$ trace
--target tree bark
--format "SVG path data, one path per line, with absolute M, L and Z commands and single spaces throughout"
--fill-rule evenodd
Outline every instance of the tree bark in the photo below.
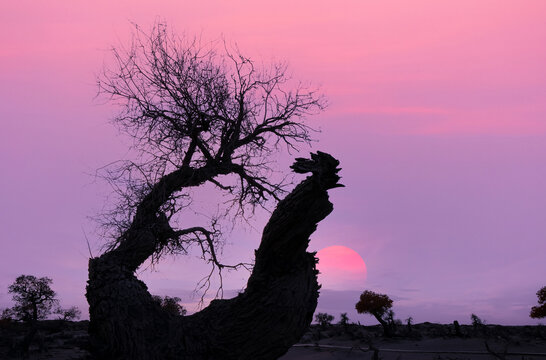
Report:
M 383 318 L 383 314 L 376 312 L 371 312 L 371 313 L 381 325 L 384 331 L 384 336 L 386 337 L 390 337 L 394 336 L 394 329 L 393 324 L 389 321 L 385 321 Z
M 124 242 L 119 248 L 89 260 L 89 278 L 86 295 L 90 306 L 90 338 L 93 355 L 101 359 L 224 359 L 278 359 L 301 337 L 308 327 L 317 304 L 319 285 L 318 286 L 315 254 L 306 252 L 310 236 L 316 229 L 317 224 L 334 209 L 328 198 L 327 190 L 338 186 L 337 166 L 339 162 L 326 153 L 312 154 L 312 160 L 298 159 L 293 166 L 294 171 L 314 173 L 296 187 L 285 199 L 279 202 L 263 232 L 261 243 L 255 254 L 255 265 L 244 292 L 229 300 L 214 300 L 206 309 L 189 316 L 175 316 L 163 311 L 150 295 L 145 284 L 136 278 L 133 271 L 149 256 L 157 237 L 152 226 L 141 223 Z M 141 216 L 152 220 L 156 215 L 142 210 Z

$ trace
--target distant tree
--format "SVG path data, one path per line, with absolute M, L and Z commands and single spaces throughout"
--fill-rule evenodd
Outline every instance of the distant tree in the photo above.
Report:
M 454 325 L 455 335 L 461 337 L 463 336 L 459 322 L 456 320 L 454 320 L 453 325 Z
M 12 298 L 15 304 L 12 308 L 8 310 L 12 317 L 16 320 L 28 322 L 35 322 L 44 319 L 52 313 L 53 306 L 58 304 L 58 299 L 56 299 L 56 294 L 51 288 L 52 279 L 45 277 L 38 278 L 32 275 L 22 275 L 16 278 L 15 282 L 8 287 L 8 292 L 13 294 Z
M 408 331 L 409 332 L 411 333 L 412 332 L 413 318 L 411 317 L 409 317 L 406 319 L 406 323 Z
M 394 312 L 391 310 L 393 302 L 387 295 L 376 293 L 367 289 L 360 296 L 360 300 L 356 303 L 355 307 L 358 313 L 367 313 L 373 315 L 382 326 L 384 331 L 385 336 L 389 337 L 393 335 L 395 331 Z
M 20 275 L 8 288 L 8 292 L 13 294 L 12 299 L 15 303 L 13 307 L 5 310 L 2 315 L 15 320 L 24 322 L 28 324 L 28 330 L 21 340 L 15 344 L 12 350 L 22 355 L 27 354 L 30 346 L 38 331 L 38 320 L 44 319 L 51 314 L 53 306 L 59 304 L 56 298 L 56 294 L 50 287 L 52 280 L 47 277 L 38 278 L 32 275 Z
M 59 306 L 59 307 L 56 308 L 54 313 L 59 315 L 59 320 L 68 321 L 73 321 L 79 319 L 81 316 L 81 311 L 75 306 L 74 306 L 67 308 L 63 308 Z
M 168 313 L 175 315 L 179 315 L 183 316 L 186 315 L 187 311 L 183 306 L 179 304 L 182 298 L 176 297 L 172 297 L 166 296 L 162 297 L 157 295 L 153 295 L 152 297 L 154 301 L 155 301 Z
M 472 325 L 474 329 L 477 329 L 484 325 L 484 323 L 481 318 L 479 318 L 476 314 L 472 313 L 470 317 L 471 317 L 471 319 Z
M 340 319 L 339 324 L 345 327 L 349 324 L 349 319 L 347 315 L 347 313 L 341 313 L 340 315 Z
M 10 319 L 27 322 L 35 323 L 36 321 L 46 319 L 49 315 L 56 314 L 60 315 L 59 319 L 70 321 L 77 319 L 81 316 L 81 311 L 76 307 L 62 308 L 59 304 L 56 293 L 51 289 L 52 279 L 45 277 L 38 278 L 32 275 L 22 275 L 17 277 L 14 283 L 8 287 L 8 292 L 14 295 L 12 298 L 15 304 L 12 308 L 4 309 L 0 317 L 3 319 Z
M 326 328 L 330 326 L 332 321 L 334 320 L 334 316 L 326 313 L 319 313 L 315 315 L 315 319 L 318 324 L 319 324 L 322 329 Z
M 347 313 L 341 313 L 340 315 L 340 319 L 338 323 L 338 324 L 342 326 L 344 331 L 346 332 L 348 330 L 349 324 L 349 319 L 347 315 Z
M 542 318 L 546 317 L 546 286 L 542 288 L 535 294 L 537 294 L 538 300 L 539 305 L 537 306 L 532 307 L 530 314 L 531 319 L 532 318 Z
M 50 314 L 60 314 L 60 319 L 69 321 L 78 318 L 81 314 L 80 310 L 76 307 L 71 307 L 66 309 L 59 307 L 59 300 L 56 298 L 57 294 L 51 289 L 52 279 L 47 277 L 38 278 L 32 275 L 20 275 L 8 288 L 8 292 L 13 294 L 12 298 L 15 304 L 12 308 L 6 309 L 2 312 L 0 318 L 6 320 L 11 319 L 24 322 L 28 324 L 28 331 L 19 342 L 15 343 L 12 350 L 21 354 L 27 354 L 30 346 L 37 334 L 40 334 L 38 320 L 46 319 Z M 42 348 L 43 344 L 39 342 L 40 351 Z
M 471 321 L 473 328 L 474 334 L 481 333 L 485 335 L 486 335 L 488 330 L 486 326 L 485 325 L 485 321 L 480 318 L 476 314 L 472 313 L 471 316 Z

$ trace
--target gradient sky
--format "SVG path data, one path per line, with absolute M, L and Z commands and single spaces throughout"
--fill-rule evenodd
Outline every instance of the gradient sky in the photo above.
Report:
M 546 284 L 546 21 L 545 0 L 489 1 L 384 0 L 380 1 L 217 1 L 16 1 L 0 3 L 0 271 L 0 307 L 11 305 L 7 287 L 20 273 L 51 277 L 63 304 L 85 307 L 84 288 L 87 275 L 87 234 L 95 255 L 101 246 L 89 217 L 101 209 L 107 189 L 92 178 L 96 168 L 126 156 L 129 142 L 108 123 L 116 109 L 95 100 L 95 74 L 101 69 L 108 47 L 128 41 L 133 21 L 145 28 L 161 18 L 178 32 L 236 42 L 243 53 L 258 61 L 287 60 L 295 77 L 321 86 L 331 105 L 323 114 L 309 119 L 310 124 L 322 130 L 312 148 L 330 152 L 341 161 L 344 188 L 331 191 L 335 209 L 312 236 L 311 250 L 342 244 L 358 252 L 367 265 L 367 275 L 360 284 L 338 277 L 345 288 L 323 289 L 318 308 L 334 315 L 348 311 L 350 320 L 370 324 L 376 321 L 353 310 L 361 290 L 368 289 L 389 294 L 394 300 L 394 310 L 399 318 L 413 317 L 415 322 L 470 322 L 471 312 L 494 324 L 536 324 L 528 316 L 530 307 L 536 304 L 536 291 Z M 178 258 L 141 274 L 153 293 L 180 296 L 192 312 L 198 299 L 190 293 L 207 268 L 191 258 Z M 237 229 L 223 251 L 226 261 L 250 260 L 259 239 L 259 230 Z M 239 272 L 226 277 L 227 296 L 244 286 L 247 273 Z M 260 230 L 268 218 L 258 215 L 253 227 Z

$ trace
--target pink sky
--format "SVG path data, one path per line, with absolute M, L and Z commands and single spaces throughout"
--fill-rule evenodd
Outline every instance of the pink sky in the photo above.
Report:
M 335 210 L 320 226 L 310 242 L 312 251 L 337 244 L 353 248 L 367 264 L 367 276 L 359 288 L 323 290 L 318 309 L 335 314 L 348 311 L 350 320 L 373 324 L 375 320 L 352 311 L 361 291 L 367 289 L 387 293 L 395 299 L 394 310 L 401 319 L 412 315 L 415 321 L 468 322 L 472 311 L 490 323 L 533 324 L 527 313 L 536 302 L 535 292 L 546 283 L 546 221 L 546 166 L 546 25 L 545 1 L 343 1 L 278 1 L 265 3 L 253 1 L 54 1 L 24 1 L 0 3 L 0 159 L 3 171 L 0 180 L 0 308 L 11 303 L 7 287 L 20 273 L 51 277 L 63 303 L 83 306 L 88 254 L 84 231 L 96 251 L 101 246 L 87 217 L 100 210 L 107 190 L 89 175 L 102 165 L 126 156 L 128 140 L 120 137 L 107 121 L 116 109 L 93 100 L 95 93 L 94 76 L 100 69 L 108 47 L 128 40 L 132 21 L 145 27 L 162 18 L 177 31 L 213 40 L 223 36 L 257 61 L 287 60 L 295 77 L 321 85 L 331 104 L 324 113 L 308 121 L 323 130 L 314 148 L 331 153 L 341 160 L 344 188 L 331 191 Z M 157 272 L 141 274 L 153 292 L 181 296 L 192 311 L 194 301 L 188 295 L 205 269 L 193 260 L 180 258 L 162 265 Z M 236 230 L 223 251 L 227 260 L 250 260 L 259 238 L 258 230 Z M 247 274 L 241 272 L 227 278 L 229 290 L 243 288 Z M 267 218 L 258 216 L 254 227 L 260 230 Z

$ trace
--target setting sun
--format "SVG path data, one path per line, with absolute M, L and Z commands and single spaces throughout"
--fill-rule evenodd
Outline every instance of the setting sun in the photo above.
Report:
M 363 287 L 366 278 L 367 272 L 366 264 L 362 258 L 357 252 L 350 248 L 337 245 L 324 248 L 317 252 L 316 256 L 320 259 L 317 267 L 320 271 L 319 278 L 319 283 L 321 283 L 323 289 L 344 290 L 355 289 L 359 289 Z

